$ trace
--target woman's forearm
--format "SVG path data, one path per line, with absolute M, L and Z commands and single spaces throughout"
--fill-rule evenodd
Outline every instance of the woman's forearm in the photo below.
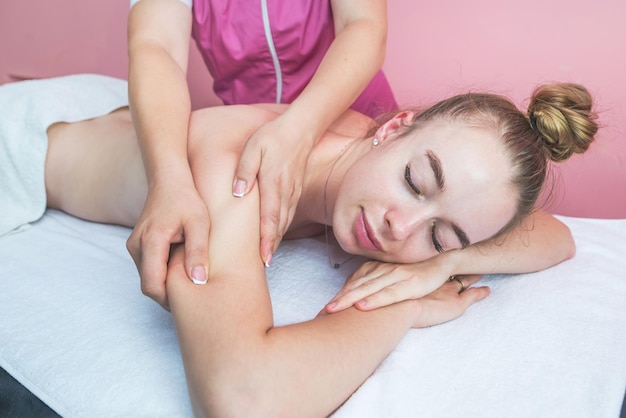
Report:
M 520 226 L 510 233 L 504 236 L 471 246 L 463 250 L 454 251 L 438 256 L 445 269 L 453 274 L 491 274 L 524 273 L 537 271 L 550 267 L 574 256 L 575 252 L 575 244 L 572 236 L 567 226 L 548 213 L 541 211 L 537 211 L 529 216 Z
M 197 416 L 243 416 L 270 417 L 281 416 L 316 417 L 327 416 L 355 391 L 395 346 L 410 327 L 415 314 L 412 305 L 414 301 L 399 304 L 367 313 L 351 309 L 332 315 L 321 315 L 308 322 L 273 328 L 270 301 L 264 281 L 253 280 L 255 273 L 248 270 L 249 277 L 212 275 L 207 284 L 201 288 L 195 287 L 184 278 L 182 269 L 175 271 L 175 260 L 168 277 L 168 292 L 183 356 L 191 399 Z

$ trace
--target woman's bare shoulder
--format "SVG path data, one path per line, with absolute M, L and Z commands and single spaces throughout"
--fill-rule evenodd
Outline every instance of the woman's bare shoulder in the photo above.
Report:
M 369 131 L 377 126 L 377 123 L 370 117 L 354 110 L 348 109 L 338 118 L 331 124 L 327 130 L 344 136 L 355 137 L 364 137 Z M 252 105 L 255 107 L 273 112 L 277 114 L 281 114 L 288 108 L 288 104 L 262 103 Z
M 366 136 L 369 131 L 377 126 L 376 122 L 368 116 L 356 111 L 349 109 L 340 116 L 328 129 L 330 131 L 345 136 L 358 138 Z
M 211 142 L 212 146 L 230 149 L 240 151 L 243 146 L 249 137 L 254 131 L 265 123 L 275 118 L 278 114 L 270 110 L 250 105 L 225 105 L 205 108 L 193 111 L 191 115 L 189 137 Z

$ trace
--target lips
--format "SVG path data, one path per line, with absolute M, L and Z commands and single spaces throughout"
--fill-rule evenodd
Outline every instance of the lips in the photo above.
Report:
M 366 249 L 373 251 L 381 251 L 382 247 L 379 241 L 378 241 L 372 228 L 368 223 L 363 210 L 362 209 L 357 217 L 355 223 L 356 238 L 360 246 Z

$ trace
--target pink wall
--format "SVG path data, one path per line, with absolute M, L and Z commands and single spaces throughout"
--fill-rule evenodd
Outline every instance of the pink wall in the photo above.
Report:
M 425 104 L 454 93 L 474 89 L 484 89 L 509 95 L 522 106 L 536 84 L 548 81 L 570 81 L 583 83 L 591 90 L 598 102 L 603 127 L 593 148 L 583 156 L 576 156 L 555 170 L 558 180 L 552 211 L 563 215 L 608 218 L 626 218 L 626 68 L 626 2 L 619 0 L 599 0 L 593 3 L 580 0 L 530 0 L 520 2 L 441 0 L 436 2 L 408 0 L 389 0 L 389 45 L 385 69 L 401 105 Z M 125 40 L 128 0 L 0 0 L 0 84 L 24 77 L 45 77 L 82 72 L 95 72 L 125 78 L 127 63 Z M 211 91 L 211 82 L 197 53 L 192 49 L 189 79 L 195 107 L 219 103 Z

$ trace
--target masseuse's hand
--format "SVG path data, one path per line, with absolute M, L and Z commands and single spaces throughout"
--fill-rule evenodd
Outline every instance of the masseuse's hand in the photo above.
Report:
M 208 210 L 192 184 L 187 186 L 174 181 L 168 184 L 161 184 L 150 189 L 143 211 L 127 242 L 127 247 L 138 269 L 141 279 L 142 292 L 162 305 L 165 309 L 169 309 L 165 283 L 171 244 L 185 242 L 185 269 L 189 277 L 196 283 L 206 283 L 208 275 L 208 241 L 210 224 Z
M 294 129 L 280 117 L 261 126 L 248 140 L 237 167 L 233 187 L 233 195 L 240 197 L 248 193 L 258 177 L 260 196 L 260 233 L 261 237 L 260 248 L 261 256 L 266 265 L 271 264 L 271 258 L 292 220 L 300 197 L 307 158 L 313 146 L 313 141 L 300 138 L 298 129 Z
M 357 309 L 365 311 L 374 309 L 405 300 L 416 299 L 429 294 L 446 282 L 452 273 L 446 270 L 439 262 L 437 256 L 422 262 L 411 264 L 400 264 L 371 261 L 366 262 L 349 277 L 344 286 L 338 293 L 326 306 L 326 311 L 330 313 L 337 312 L 354 305 Z

